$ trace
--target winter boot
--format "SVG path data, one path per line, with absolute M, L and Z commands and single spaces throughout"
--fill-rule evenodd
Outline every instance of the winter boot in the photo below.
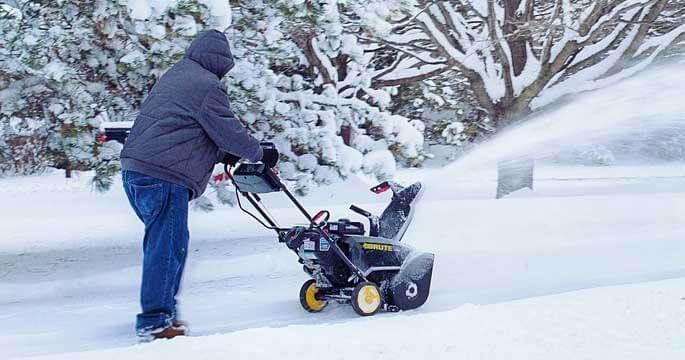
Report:
M 168 327 L 151 333 L 152 340 L 163 339 L 171 339 L 178 336 L 187 336 L 187 329 L 184 324 L 180 324 L 177 327 L 175 323 L 174 325 Z

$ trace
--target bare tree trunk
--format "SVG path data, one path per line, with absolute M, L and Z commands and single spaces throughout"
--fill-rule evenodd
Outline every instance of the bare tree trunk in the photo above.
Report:
M 515 76 L 519 76 L 524 70 L 527 60 L 527 49 L 526 47 L 528 38 L 521 33 L 518 26 L 525 23 L 530 20 L 530 13 L 528 10 L 522 14 L 516 14 L 517 10 L 523 1 L 528 1 L 526 0 L 504 0 L 505 17 L 505 21 L 502 27 L 503 32 L 509 35 L 506 39 L 509 45 L 511 53 L 513 71 Z

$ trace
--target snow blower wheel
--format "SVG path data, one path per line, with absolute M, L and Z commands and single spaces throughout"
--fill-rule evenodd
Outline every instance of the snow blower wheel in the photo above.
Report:
M 380 290 L 374 283 L 368 282 L 361 282 L 355 286 L 351 300 L 351 305 L 356 313 L 361 316 L 370 316 L 375 314 L 380 308 L 382 303 Z
M 303 284 L 300 291 L 300 302 L 302 306 L 306 311 L 314 313 L 322 311 L 327 305 L 327 301 L 319 300 L 315 297 L 318 292 L 318 289 L 316 285 L 316 281 L 314 279 L 310 279 Z

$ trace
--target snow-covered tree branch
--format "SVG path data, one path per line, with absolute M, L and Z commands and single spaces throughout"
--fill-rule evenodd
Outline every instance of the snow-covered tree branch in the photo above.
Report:
M 417 1 L 399 5 L 394 1 L 378 1 L 371 2 L 366 11 L 384 8 L 392 11 L 383 21 L 369 22 L 369 26 L 377 30 L 376 42 L 397 49 L 396 61 L 406 64 L 383 73 L 376 81 L 381 85 L 396 85 L 455 69 L 469 80 L 480 106 L 488 110 L 501 126 L 518 119 L 569 94 L 597 88 L 625 78 L 643 69 L 651 63 L 685 32 L 683 15 L 678 13 L 680 1 L 658 0 L 617 0 L 613 1 L 557 0 L 527 0 Z

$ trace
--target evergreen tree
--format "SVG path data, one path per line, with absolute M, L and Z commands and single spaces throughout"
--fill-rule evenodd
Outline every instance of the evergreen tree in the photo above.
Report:
M 0 93 L 2 97 L 0 158 L 4 173 L 33 173 L 50 166 L 72 170 L 96 170 L 95 184 L 101 189 L 107 188 L 118 169 L 116 143 L 98 144 L 95 139 L 100 122 L 131 119 L 150 88 L 166 69 L 180 59 L 195 34 L 211 26 L 223 30 L 227 27 L 228 2 L 187 0 L 155 1 L 98 0 L 91 2 L 55 2 L 35 0 L 20 0 L 12 7 L 2 5 L 0 33 L 4 46 L 0 47 Z M 363 32 L 355 11 L 361 5 L 353 1 L 314 1 L 252 0 L 242 2 L 234 17 L 235 25 L 227 31 L 236 57 L 236 67 L 226 80 L 236 112 L 260 139 L 276 141 L 283 151 L 282 170 L 285 178 L 295 181 L 298 191 L 305 192 L 317 183 L 324 183 L 361 171 L 383 178 L 391 176 L 396 158 L 410 164 L 420 163 L 423 155 L 422 125 L 388 111 L 394 89 L 375 89 L 372 83 L 377 60 L 373 52 L 356 37 Z M 226 194 L 225 190 L 212 185 L 217 194 Z M 224 202 L 230 202 L 230 196 L 222 196 Z
M 271 0 L 267 1 L 242 1 L 240 11 L 234 13 L 234 24 L 228 34 L 234 45 L 237 66 L 228 79 L 236 110 L 259 137 L 275 141 L 283 153 L 281 166 L 285 178 L 295 180 L 297 190 L 303 194 L 316 183 L 328 183 L 339 177 L 344 177 L 359 171 L 364 171 L 380 178 L 391 176 L 395 166 L 395 157 L 413 164 L 423 160 L 423 136 L 410 123 L 409 119 L 388 112 L 392 92 L 372 87 L 374 53 L 358 41 L 356 34 L 363 33 L 354 11 L 359 5 L 352 1 L 322 1 L 300 2 Z

